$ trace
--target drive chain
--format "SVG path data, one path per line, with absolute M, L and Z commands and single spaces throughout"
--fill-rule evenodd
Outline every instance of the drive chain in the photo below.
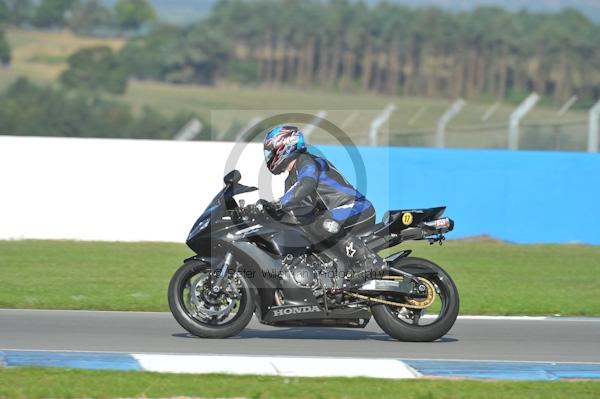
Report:
M 421 277 L 416 278 L 427 287 L 427 297 L 422 301 L 411 299 L 408 300 L 408 303 L 403 303 L 391 301 L 383 299 L 370 297 L 365 295 L 351 292 L 346 292 L 346 294 L 356 298 L 362 299 L 371 302 L 393 306 L 400 307 L 415 309 L 424 309 L 432 305 L 435 300 L 435 288 L 431 282 L 426 279 Z M 403 277 L 389 276 L 385 276 L 386 279 L 399 280 Z

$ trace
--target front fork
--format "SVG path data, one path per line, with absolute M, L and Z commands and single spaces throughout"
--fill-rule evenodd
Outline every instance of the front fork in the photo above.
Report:
M 218 278 L 214 282 L 212 286 L 212 290 L 213 294 L 219 294 L 223 288 L 222 284 L 224 279 L 227 274 L 233 260 L 233 256 L 231 252 L 227 252 L 224 258 L 223 265 L 220 272 Z

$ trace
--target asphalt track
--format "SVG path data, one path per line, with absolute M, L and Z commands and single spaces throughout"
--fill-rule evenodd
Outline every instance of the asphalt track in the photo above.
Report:
M 515 318 L 460 318 L 448 335 L 433 343 L 404 343 L 393 340 L 380 330 L 373 319 L 365 329 L 315 328 L 276 328 L 261 325 L 254 319 L 239 337 L 220 340 L 201 339 L 189 336 L 168 313 L 69 311 L 15 310 L 0 310 L 0 350 L 37 350 L 84 351 L 195 354 L 221 354 L 244 355 L 364 357 L 368 358 L 474 360 L 567 362 L 600 362 L 600 319 L 584 318 L 529 319 Z

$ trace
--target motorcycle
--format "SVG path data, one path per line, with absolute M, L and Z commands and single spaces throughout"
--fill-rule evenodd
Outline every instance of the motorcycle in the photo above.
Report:
M 224 338 L 237 335 L 248 325 L 254 313 L 260 323 L 272 326 L 304 326 L 365 328 L 372 316 L 385 333 L 399 341 L 428 342 L 439 339 L 449 331 L 455 322 L 459 311 L 459 293 L 450 276 L 439 266 L 428 260 L 411 256 L 411 249 L 398 250 L 384 259 L 387 265 L 382 273 L 356 286 L 345 288 L 340 278 L 351 266 L 331 249 L 314 246 L 302 226 L 316 216 L 301 206 L 286 211 L 275 210 L 262 200 L 248 206 L 234 196 L 258 190 L 239 183 L 242 175 L 235 169 L 224 177 L 225 186 L 214 198 L 192 227 L 186 242 L 196 255 L 188 258 L 172 277 L 168 290 L 169 307 L 176 321 L 191 334 L 205 338 Z M 371 251 L 378 252 L 409 240 L 426 240 L 442 244 L 446 233 L 453 230 L 454 223 L 450 218 L 442 217 L 445 207 L 427 209 L 395 210 L 386 212 L 381 223 L 353 233 L 363 241 Z

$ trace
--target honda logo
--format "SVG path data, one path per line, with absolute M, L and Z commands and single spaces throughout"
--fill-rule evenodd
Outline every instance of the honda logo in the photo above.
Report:
M 276 317 L 287 315 L 307 313 L 320 312 L 321 308 L 318 306 L 314 305 L 312 306 L 307 306 L 289 307 L 282 309 L 277 309 L 273 311 L 273 316 Z

